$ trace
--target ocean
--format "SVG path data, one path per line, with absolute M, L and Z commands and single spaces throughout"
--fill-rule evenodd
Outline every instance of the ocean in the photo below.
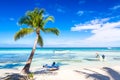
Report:
M 78 64 L 82 65 L 94 63 L 92 64 L 101 63 L 104 61 L 100 61 L 97 59 L 96 61 L 96 53 L 100 54 L 98 55 L 100 56 L 105 55 L 105 59 L 104 62 L 107 62 L 111 64 L 115 63 L 113 64 L 119 64 L 120 60 L 120 47 L 113 47 L 109 48 L 103 47 L 105 48 L 101 47 L 101 48 L 90 47 L 86 48 L 88 47 L 73 48 L 69 48 L 65 47 L 66 48 L 38 48 L 36 49 L 34 57 L 32 62 L 32 66 L 41 66 L 45 64 L 50 64 L 55 61 L 56 62 L 60 64 L 61 66 L 74 64 Z M 25 48 L 21 47 L 23 48 L 0 48 L 0 69 L 10 68 L 14 68 L 23 67 L 25 64 L 31 52 L 32 48 Z

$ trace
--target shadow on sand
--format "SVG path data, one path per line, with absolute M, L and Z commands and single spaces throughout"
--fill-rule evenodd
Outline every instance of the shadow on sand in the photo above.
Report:
M 119 73 L 116 71 L 112 69 L 107 67 L 103 67 L 102 70 L 104 70 L 107 74 L 108 72 L 108 76 L 106 75 L 101 74 L 95 71 L 88 69 L 84 68 L 86 69 L 83 69 L 91 72 L 93 73 L 88 73 L 83 71 L 75 70 L 74 71 L 78 73 L 81 73 L 86 75 L 86 79 L 91 77 L 95 79 L 93 80 L 111 80 L 112 77 L 112 80 L 120 80 L 120 73 Z
M 94 80 L 110 80 L 110 78 L 109 77 L 102 74 L 98 73 L 94 71 L 94 73 L 92 74 L 86 72 L 75 70 L 75 72 L 81 73 L 86 75 L 86 79 L 90 77 L 94 78 Z
M 107 72 L 113 79 L 114 80 L 120 80 L 120 73 L 119 73 L 112 69 L 107 67 L 103 67 L 103 70 Z
M 7 77 L 0 78 L 0 80 L 28 80 L 27 76 L 25 76 L 18 74 L 14 73 L 12 74 L 5 76 Z
M 34 72 L 34 74 L 41 74 L 52 75 L 56 75 L 58 73 L 55 71 L 49 71 L 45 69 L 42 70 Z

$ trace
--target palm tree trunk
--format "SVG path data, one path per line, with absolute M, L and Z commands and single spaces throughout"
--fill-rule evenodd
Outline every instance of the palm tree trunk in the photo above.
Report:
M 22 73 L 26 73 L 24 74 L 29 73 L 31 72 L 29 71 L 32 60 L 35 52 L 38 39 L 39 34 L 37 34 L 37 36 L 35 40 L 33 48 L 27 62 L 26 63 L 26 64 L 22 70 Z

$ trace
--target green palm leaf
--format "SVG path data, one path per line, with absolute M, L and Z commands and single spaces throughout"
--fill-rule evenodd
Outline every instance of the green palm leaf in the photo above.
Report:
M 43 31 L 46 33 L 52 33 L 58 35 L 59 35 L 59 30 L 55 28 L 45 28 Z
M 21 39 L 20 38 L 25 36 L 26 35 L 31 33 L 35 31 L 31 28 L 24 28 L 22 29 L 15 34 L 14 39 L 15 40 Z
M 53 16 L 51 16 L 47 17 L 44 21 L 43 19 L 40 25 L 40 27 L 42 27 L 43 28 L 48 21 L 50 21 L 54 22 L 54 20 Z
M 44 9 L 40 9 L 38 14 L 39 14 L 40 17 L 39 17 L 41 21 L 43 18 L 43 14 L 45 10 Z
M 44 21 L 45 22 L 51 21 L 54 22 L 54 17 L 52 16 L 47 17 Z
M 19 25 L 21 25 L 25 24 L 25 25 L 33 27 L 32 23 L 32 19 L 27 16 L 23 16 L 25 17 L 20 18 L 19 23 L 18 21 Z
M 38 43 L 42 48 L 43 46 L 43 40 L 41 36 L 39 35 L 37 44 Z
M 39 27 L 42 21 L 43 21 L 43 17 L 44 9 L 40 9 L 40 10 L 37 8 L 36 8 L 32 11 L 28 11 L 27 10 L 26 15 L 21 18 L 20 17 L 19 24 L 22 25 L 24 24 L 33 28 L 35 28 Z

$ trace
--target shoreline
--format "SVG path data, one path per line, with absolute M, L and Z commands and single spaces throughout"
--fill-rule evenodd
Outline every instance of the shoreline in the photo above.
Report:
M 30 70 L 34 75 L 34 79 L 37 80 L 96 80 L 119 80 L 120 78 L 120 70 L 119 66 L 120 62 L 120 49 L 117 50 L 117 53 L 113 48 L 112 50 L 104 49 L 100 48 L 102 49 L 95 48 L 97 49 L 92 49 L 92 50 L 88 48 L 88 49 L 85 48 L 81 49 L 77 48 L 73 49 L 69 49 L 67 48 L 62 50 L 69 50 L 70 52 L 68 53 L 54 54 L 54 49 L 49 49 L 49 48 L 47 49 L 37 50 L 32 62 L 30 69 Z M 1 50 L 1 55 L 0 72 L 0 80 L 5 80 L 1 78 L 11 74 L 17 73 L 15 74 L 20 74 L 21 71 L 23 67 L 26 63 L 25 61 L 26 61 L 29 55 L 31 50 L 29 49 L 14 49 L 10 50 L 5 49 Z M 47 71 L 42 68 L 42 65 L 46 64 L 50 64 L 54 62 L 61 64 L 58 66 L 60 66 L 59 70 L 53 71 Z M 99 61 L 95 59 L 96 55 L 96 51 L 97 52 L 101 55 L 100 56 L 104 54 L 106 55 L 105 61 L 101 60 Z M 117 59 L 114 59 L 115 58 Z M 7 61 L 9 62 L 6 62 Z M 8 68 L 10 69 L 7 69 Z

